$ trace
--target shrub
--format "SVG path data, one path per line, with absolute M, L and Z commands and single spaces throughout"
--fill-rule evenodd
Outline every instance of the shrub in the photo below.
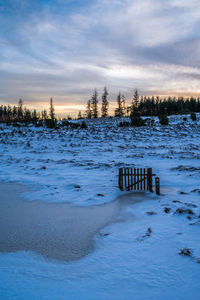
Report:
M 191 113 L 191 117 L 192 121 L 196 121 L 196 113 L 192 112 Z
M 49 128 L 55 128 L 56 126 L 56 120 L 52 119 L 47 119 L 46 118 L 45 123 L 48 129 Z
M 85 122 L 83 121 L 81 124 L 80 128 L 83 129 L 84 129 L 88 128 Z
M 130 123 L 126 121 L 122 122 L 120 122 L 119 127 L 129 127 L 130 125 Z
M 159 117 L 159 121 L 161 125 L 168 125 L 169 121 L 167 115 L 162 115 L 160 116 Z
M 135 106 L 132 110 L 130 117 L 131 121 L 131 126 L 137 127 L 144 126 L 145 126 L 145 121 L 141 118 L 137 108 Z
M 69 126 L 70 124 L 71 123 L 67 120 L 62 120 L 62 125 L 65 126 Z
M 191 249 L 187 248 L 184 248 L 179 251 L 179 255 L 190 256 L 192 256 L 192 252 Z

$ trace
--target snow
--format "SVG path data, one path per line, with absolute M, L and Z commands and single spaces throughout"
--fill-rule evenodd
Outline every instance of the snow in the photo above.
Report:
M 24 194 L 27 201 L 68 202 L 81 206 L 101 205 L 111 201 L 123 193 L 118 190 L 118 168 L 122 166 L 151 167 L 161 181 L 161 196 L 147 193 L 143 200 L 136 203 L 124 200 L 117 221 L 101 230 L 94 238 L 94 250 L 82 259 L 71 262 L 60 262 L 47 260 L 33 252 L 0 253 L 0 299 L 127 299 L 164 299 L 198 300 L 200 289 L 199 279 L 200 275 L 200 237 L 199 233 L 200 227 L 200 188 L 199 184 L 200 166 L 200 117 L 198 114 L 196 123 L 189 119 L 183 123 L 183 116 L 170 116 L 169 126 L 160 126 L 157 119 L 153 127 L 137 128 L 117 128 L 121 120 L 115 119 L 87 121 L 88 129 L 68 129 L 53 130 L 30 127 L 16 128 L 1 125 L 0 132 L 0 181 L 10 182 L 15 181 L 33 188 Z M 179 251 L 184 248 L 191 248 L 192 257 L 179 255 Z M 177 214 L 177 208 L 192 209 L 193 215 L 187 213 Z M 165 207 L 171 208 L 168 214 L 164 211 Z M 152 232 L 147 234 L 150 227 Z

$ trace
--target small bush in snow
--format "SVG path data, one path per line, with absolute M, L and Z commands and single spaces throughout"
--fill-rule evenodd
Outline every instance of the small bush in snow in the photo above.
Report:
M 131 126 L 138 127 L 145 126 L 145 121 L 140 117 L 140 113 L 138 111 L 137 107 L 133 107 L 130 117 L 131 121 Z
M 159 121 L 161 125 L 168 125 L 169 121 L 167 115 L 162 115 L 160 116 L 159 117 Z
M 147 230 L 146 235 L 146 236 L 150 236 L 152 232 L 152 230 L 150 226 Z
M 48 129 L 49 128 L 55 128 L 56 126 L 56 121 L 52 119 L 47 119 L 46 118 L 45 123 Z
M 83 121 L 81 124 L 80 128 L 83 129 L 84 129 L 88 128 L 85 122 Z
M 185 214 L 194 215 L 194 213 L 191 209 L 187 208 L 185 208 L 179 207 L 181 208 L 177 208 L 175 212 L 175 214 L 180 214 L 178 215 Z
M 192 112 L 191 115 L 191 117 L 192 121 L 196 121 L 196 113 Z
M 120 122 L 119 127 L 129 127 L 130 125 L 130 123 L 126 121 L 122 122 Z
M 171 209 L 169 207 L 165 207 L 164 210 L 165 213 L 169 213 Z
M 179 251 L 179 255 L 190 256 L 191 258 L 192 254 L 191 249 L 187 248 L 184 248 Z

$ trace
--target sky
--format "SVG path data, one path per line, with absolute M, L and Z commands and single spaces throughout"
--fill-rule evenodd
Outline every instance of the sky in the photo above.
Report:
M 200 0 L 81 0 L 0 0 L 0 104 L 15 104 L 20 97 L 29 108 L 45 109 L 51 96 L 54 102 L 57 113 L 70 114 L 76 114 L 80 110 L 84 111 L 86 103 L 96 87 L 100 101 L 104 85 L 108 88 L 111 109 L 114 105 L 119 90 L 127 99 L 131 99 L 134 89 L 137 88 L 142 95 L 183 95 L 200 94 Z

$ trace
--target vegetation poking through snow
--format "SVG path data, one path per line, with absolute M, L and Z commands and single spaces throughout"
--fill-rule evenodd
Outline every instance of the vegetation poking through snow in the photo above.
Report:
M 192 257 L 192 253 L 191 249 L 187 248 L 184 248 L 179 251 L 179 255 L 187 256 Z
M 167 115 L 165 114 L 159 116 L 159 121 L 161 125 L 168 125 L 169 121 Z

